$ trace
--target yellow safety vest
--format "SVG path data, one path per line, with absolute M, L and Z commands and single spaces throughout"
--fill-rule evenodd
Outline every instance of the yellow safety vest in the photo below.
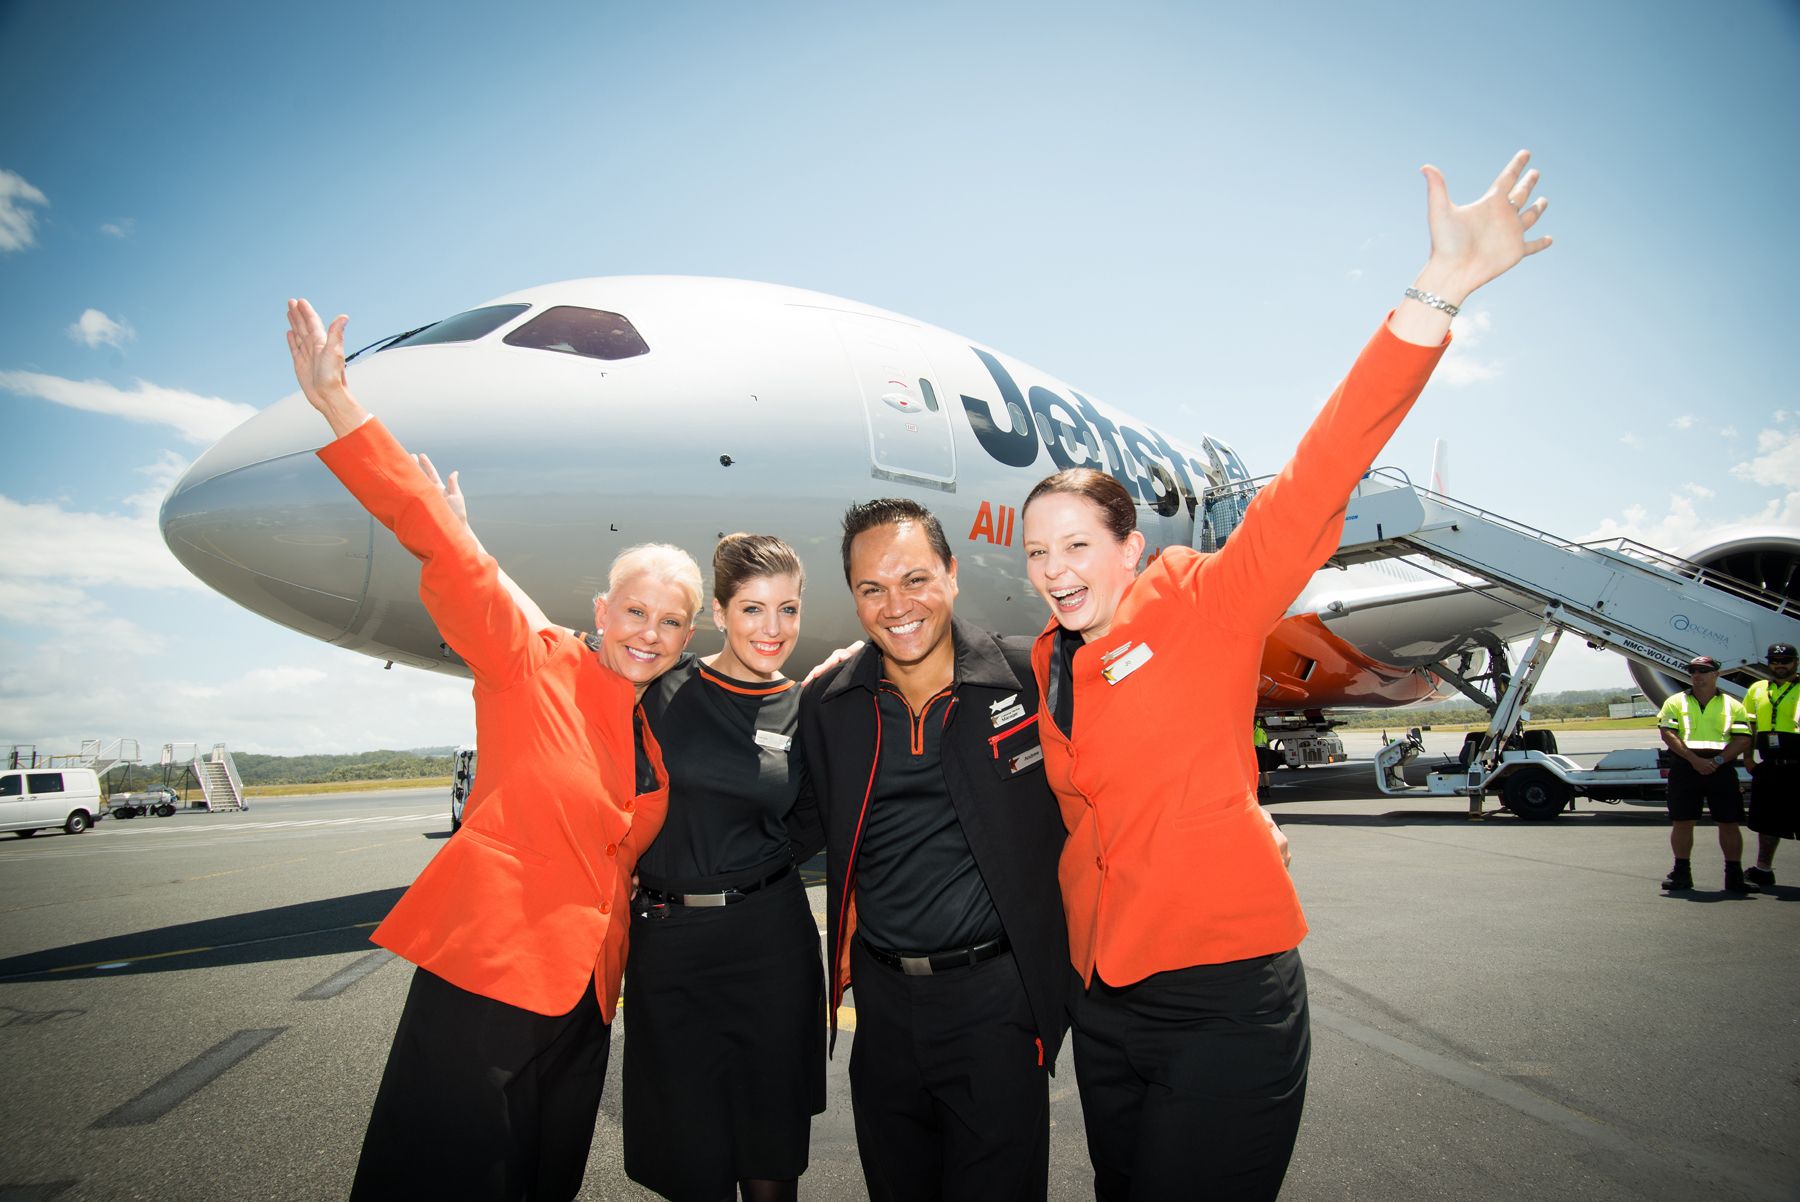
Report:
M 1752 734 L 1751 718 L 1744 705 L 1723 692 L 1717 693 L 1711 703 L 1701 706 L 1689 691 L 1683 691 L 1665 700 L 1659 712 L 1658 727 L 1676 732 L 1689 750 L 1697 752 L 1703 750 L 1720 751 L 1733 736 Z
M 1253 726 L 1253 742 L 1255 747 L 1262 748 L 1268 746 L 1268 736 L 1264 727 L 1260 720 L 1256 720 Z
M 1747 691 L 1745 702 L 1753 720 L 1756 731 L 1796 732 L 1796 708 L 1800 703 L 1800 683 L 1793 680 L 1786 682 L 1777 690 L 1771 681 L 1759 680 L 1752 684 Z

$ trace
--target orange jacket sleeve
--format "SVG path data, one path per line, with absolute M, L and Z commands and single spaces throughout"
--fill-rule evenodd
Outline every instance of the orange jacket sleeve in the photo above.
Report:
M 1393 336 L 1384 321 L 1302 438 L 1295 453 L 1275 479 L 1260 489 L 1239 526 L 1216 555 L 1181 557 L 1171 567 L 1178 589 L 1201 605 L 1209 622 L 1261 636 L 1273 627 L 1310 578 L 1337 548 L 1349 495 L 1417 399 L 1449 342 L 1426 348 Z M 1198 586 L 1202 575 L 1208 583 L 1203 591 Z
M 533 673 L 546 657 L 551 640 L 539 637 L 502 584 L 497 562 L 488 554 L 409 455 L 379 420 L 372 419 L 320 449 L 318 456 L 375 519 L 394 533 L 402 545 L 422 562 L 420 596 L 448 646 L 466 661 L 478 682 L 492 690 L 503 689 Z

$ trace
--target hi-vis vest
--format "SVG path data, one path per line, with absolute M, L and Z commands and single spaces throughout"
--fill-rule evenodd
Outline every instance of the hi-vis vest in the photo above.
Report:
M 1796 732 L 1796 707 L 1800 702 L 1800 683 L 1790 680 L 1777 689 L 1772 682 L 1760 680 L 1752 684 L 1747 691 L 1745 702 L 1754 722 L 1755 730 L 1759 732 L 1771 731 Z
M 1658 726 L 1663 729 L 1674 731 L 1690 751 L 1720 751 L 1733 736 L 1752 734 L 1750 714 L 1744 705 L 1723 692 L 1716 693 L 1713 701 L 1703 706 L 1686 690 L 1665 701 L 1659 713 Z
M 1258 748 L 1264 748 L 1268 746 L 1269 739 L 1265 727 L 1259 719 L 1254 722 L 1253 729 L 1253 745 Z M 1792 729 L 1790 713 L 1790 725 L 1788 729 Z

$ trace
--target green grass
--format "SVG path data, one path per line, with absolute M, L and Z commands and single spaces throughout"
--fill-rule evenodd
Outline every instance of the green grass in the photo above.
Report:
M 1652 716 L 1637 718 L 1575 718 L 1534 721 L 1527 724 L 1528 728 L 1562 731 L 1623 730 L 1647 730 L 1656 728 L 1656 718 Z M 1487 729 L 1487 723 L 1450 723 L 1446 724 L 1432 724 L 1431 729 L 1435 731 L 1470 731 Z
M 258 797 L 325 794 L 344 792 L 365 792 L 397 789 L 434 787 L 448 790 L 452 782 L 451 776 L 386 780 L 292 784 L 270 784 L 245 786 L 246 797 Z

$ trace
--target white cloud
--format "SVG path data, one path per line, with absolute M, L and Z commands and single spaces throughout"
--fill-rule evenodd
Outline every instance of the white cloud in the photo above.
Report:
M 134 421 L 172 426 L 191 442 L 211 443 L 258 411 L 253 406 L 154 385 L 139 379 L 129 391 L 98 380 L 77 381 L 40 373 L 21 371 L 0 371 L 0 389 L 82 410 L 119 416 Z
M 118 239 L 128 238 L 135 230 L 135 219 L 127 217 L 117 221 L 104 223 L 99 228 L 99 233 Z
M 1758 455 L 1747 461 L 1733 466 L 1731 472 L 1736 477 L 1759 485 L 1792 489 L 1800 488 L 1800 429 L 1767 428 L 1759 432 L 1757 442 Z
M 0 620 L 18 625 L 44 628 L 75 639 L 99 638 L 123 653 L 138 654 L 161 651 L 167 643 L 160 635 L 153 635 L 133 621 L 110 615 L 103 604 L 78 587 L 42 580 L 25 580 L 0 577 Z
M 1717 433 L 1722 439 L 1729 440 L 1734 440 L 1739 437 L 1739 432 L 1734 425 L 1728 425 L 1719 429 Z
M 1692 428 L 1697 424 L 1697 419 L 1691 415 L 1679 415 L 1670 422 L 1670 427 L 1681 432 Z
M 36 243 L 35 223 L 37 215 L 32 206 L 48 206 L 48 201 L 44 194 L 16 173 L 0 168 L 0 252 L 12 252 L 28 248 Z
M 1632 505 L 1618 518 L 1607 518 L 1594 530 L 1577 540 L 1583 542 L 1607 540 L 1623 537 L 1660 549 L 1667 550 L 1688 544 L 1716 523 L 1702 520 L 1697 513 L 1693 497 L 1682 494 L 1669 495 L 1667 512 L 1659 517 L 1653 517 L 1644 505 Z
M 89 307 L 83 312 L 78 320 L 67 328 L 68 335 L 74 341 L 84 343 L 92 350 L 106 344 L 121 349 L 124 343 L 135 338 L 135 332 L 127 322 L 116 320 L 99 310 Z
M 1451 321 L 1453 340 L 1433 375 L 1433 380 L 1454 387 L 1496 378 L 1502 373 L 1499 362 L 1478 359 L 1471 352 L 1480 345 L 1492 328 L 1491 313 L 1484 310 L 1461 313 Z
M 1364 270 L 1357 268 L 1352 268 L 1347 273 L 1347 278 L 1351 280 L 1356 280 L 1362 278 L 1364 274 Z
M 21 580 L 48 581 L 70 586 L 127 585 L 135 588 L 203 590 L 203 586 L 183 568 L 163 542 L 156 520 L 162 496 L 187 465 L 179 456 L 167 451 L 154 463 L 138 470 L 150 479 L 145 489 L 125 499 L 129 512 L 112 514 L 72 511 L 54 503 L 23 503 L 0 494 L 0 579 L 13 584 Z
M 473 741 L 473 709 L 467 680 L 399 668 L 385 672 L 378 661 L 330 648 L 295 646 L 278 664 L 215 678 L 196 675 L 201 669 L 153 656 L 120 657 L 105 638 L 57 640 L 20 649 L 0 642 L 0 740 L 36 744 L 41 751 L 74 751 L 83 737 L 134 737 L 149 760 L 163 743 L 176 741 L 225 742 L 237 751 L 276 754 L 333 753 L 452 744 Z
M 1696 482 L 1690 482 L 1683 486 L 1686 493 L 1691 496 L 1702 499 L 1714 497 L 1716 494 L 1714 490 Z
M 1643 445 L 1643 441 L 1634 433 L 1628 431 L 1620 435 L 1619 440 L 1621 443 L 1632 449 L 1642 449 Z

